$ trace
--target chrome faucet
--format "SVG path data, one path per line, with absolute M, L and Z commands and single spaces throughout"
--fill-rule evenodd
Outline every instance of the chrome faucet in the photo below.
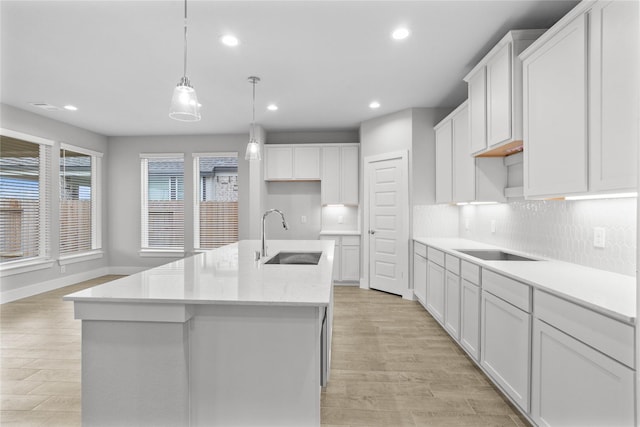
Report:
M 285 218 L 283 212 L 277 209 L 269 209 L 264 213 L 262 217 L 261 240 L 261 257 L 267 256 L 267 253 L 265 243 L 265 222 L 266 218 L 270 213 L 275 212 L 281 215 L 283 228 L 288 231 L 288 226 Z

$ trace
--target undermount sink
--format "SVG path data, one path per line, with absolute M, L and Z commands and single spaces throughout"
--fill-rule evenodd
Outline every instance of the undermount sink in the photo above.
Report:
M 499 250 L 470 250 L 456 249 L 456 251 L 484 260 L 499 261 L 536 261 L 538 260 L 517 255 Z
M 264 264 L 283 264 L 306 265 L 317 265 L 322 254 L 322 252 L 279 252 Z

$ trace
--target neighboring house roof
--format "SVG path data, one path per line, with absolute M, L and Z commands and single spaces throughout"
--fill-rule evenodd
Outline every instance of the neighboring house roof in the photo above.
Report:
M 237 170 L 237 157 L 200 157 L 200 174 L 208 174 L 221 169 L 228 171 L 233 169 Z M 162 174 L 168 175 L 173 174 L 181 174 L 184 170 L 182 161 L 159 161 L 155 158 L 153 162 L 149 162 L 149 173 Z

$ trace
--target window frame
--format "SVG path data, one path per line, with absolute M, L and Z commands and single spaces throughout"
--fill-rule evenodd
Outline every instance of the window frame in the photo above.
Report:
M 38 256 L 4 262 L 0 264 L 0 277 L 2 277 L 34 271 L 52 267 L 54 263 L 51 253 L 51 229 L 50 225 L 52 213 L 52 202 L 53 184 L 49 169 L 52 165 L 53 157 L 53 149 L 55 141 L 41 137 L 20 132 L 4 128 L 0 128 L 0 135 L 21 140 L 42 146 L 49 147 L 48 159 L 49 166 L 46 161 L 39 161 L 39 218 L 38 218 L 40 226 Z
M 61 142 L 59 150 L 64 150 L 71 151 L 86 155 L 91 156 L 91 181 L 92 191 L 91 200 L 92 204 L 91 209 L 91 250 L 59 255 L 58 264 L 63 265 L 95 259 L 103 257 L 102 238 L 102 195 L 101 189 L 102 179 L 101 177 L 103 153 L 74 145 Z M 59 163 L 57 171 L 59 180 L 60 178 Z M 58 193 L 60 190 L 60 185 L 58 185 Z
M 202 195 L 203 188 L 201 187 L 199 159 L 202 157 L 234 157 L 238 159 L 240 158 L 238 152 L 204 152 L 200 153 L 192 153 L 193 161 L 193 239 L 194 252 L 203 252 L 213 249 L 200 247 L 200 198 Z
M 140 153 L 140 189 L 141 200 L 140 209 L 140 246 L 139 255 L 142 257 L 183 257 L 185 254 L 185 240 L 182 248 L 155 248 L 149 247 L 149 228 L 148 201 L 149 193 L 148 170 L 148 160 L 159 159 L 181 158 L 183 162 L 183 183 L 186 175 L 186 170 L 184 166 L 185 153 Z M 186 209 L 184 197 L 182 201 L 185 209 Z M 183 220 L 183 231 L 186 225 Z

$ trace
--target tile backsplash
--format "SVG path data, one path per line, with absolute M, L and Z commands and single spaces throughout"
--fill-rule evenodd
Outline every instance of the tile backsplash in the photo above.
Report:
M 454 236 L 496 245 L 532 254 L 632 276 L 636 275 L 636 228 L 637 198 L 570 201 L 523 201 L 494 205 L 436 206 L 421 206 L 414 208 L 414 236 L 443 237 Z M 605 247 L 597 249 L 594 245 L 594 227 L 605 228 Z M 452 221 L 458 221 L 457 234 L 453 234 Z M 492 221 L 495 225 L 495 232 L 492 232 Z

